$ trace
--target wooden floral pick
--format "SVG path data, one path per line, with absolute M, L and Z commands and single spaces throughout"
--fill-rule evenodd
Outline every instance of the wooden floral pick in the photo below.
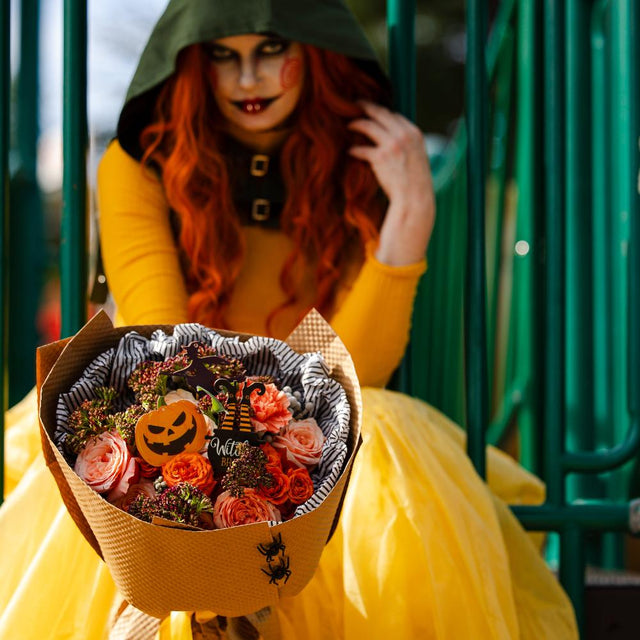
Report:
M 255 432 L 251 424 L 251 413 L 250 396 L 255 391 L 260 395 L 265 394 L 265 386 L 262 382 L 244 383 L 240 398 L 237 397 L 238 382 L 227 378 L 218 378 L 213 385 L 213 393 L 228 393 L 228 398 L 225 417 L 211 439 L 208 448 L 208 456 L 214 471 L 214 476 L 222 476 L 233 461 L 240 456 L 238 443 L 246 443 L 253 446 L 257 446 L 263 442 L 261 435 Z

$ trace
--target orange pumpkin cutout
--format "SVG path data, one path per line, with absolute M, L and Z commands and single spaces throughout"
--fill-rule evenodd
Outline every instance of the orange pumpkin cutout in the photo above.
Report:
M 148 463 L 153 466 L 159 467 L 178 454 L 185 452 L 196 452 L 203 448 L 207 431 L 207 425 L 204 417 L 192 402 L 185 400 L 182 400 L 163 406 L 140 417 L 135 427 L 135 443 L 141 457 Z

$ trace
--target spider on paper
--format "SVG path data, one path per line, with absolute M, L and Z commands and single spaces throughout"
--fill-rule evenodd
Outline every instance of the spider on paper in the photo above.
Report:
M 279 560 L 278 564 L 273 565 L 269 565 L 269 570 L 261 569 L 266 575 L 270 576 L 270 584 L 278 585 L 278 581 L 284 579 L 285 584 L 287 582 L 292 572 L 289 568 L 289 557 L 282 557 L 277 560 Z

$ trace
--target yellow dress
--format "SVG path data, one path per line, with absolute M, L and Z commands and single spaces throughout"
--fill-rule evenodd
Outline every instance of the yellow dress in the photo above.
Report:
M 369 386 L 363 389 L 363 443 L 354 466 L 338 529 L 323 553 L 316 575 L 299 596 L 281 602 L 278 612 L 283 640 L 376 639 L 573 639 L 578 637 L 573 612 L 566 596 L 542 560 L 537 548 L 512 515 L 506 504 L 538 503 L 544 499 L 544 486 L 501 452 L 489 449 L 487 486 L 476 474 L 464 451 L 464 433 L 433 407 L 404 395 Z M 7 448 L 7 481 L 12 490 L 0 513 L 0 638 L 23 640 L 49 639 L 98 640 L 108 637 L 109 623 L 122 602 L 105 567 L 73 525 L 40 454 L 32 398 L 8 413 Z M 179 269 L 175 249 L 162 255 L 160 274 L 164 295 L 159 303 L 150 282 L 136 294 L 136 270 L 120 283 L 116 256 L 132 261 L 138 249 L 146 257 L 143 239 L 137 234 L 123 235 L 116 211 L 139 212 L 156 217 L 140 223 L 146 237 L 167 231 L 157 220 L 162 191 L 114 144 L 100 167 L 102 230 L 109 278 L 127 323 L 152 322 L 162 313 L 163 322 L 181 322 L 186 296 L 171 268 Z M 331 322 L 352 352 L 361 381 L 367 385 L 381 384 L 404 348 L 415 284 L 425 265 L 396 269 L 380 265 L 369 255 L 360 271 L 340 295 L 339 310 Z M 389 335 L 402 337 L 383 345 L 371 356 L 371 335 L 352 319 L 358 314 L 372 314 L 381 300 L 393 302 L 384 306 Z M 257 230 L 247 237 L 260 249 L 282 254 L 282 237 Z M 160 640 L 190 640 L 189 625 L 162 625 Z M 137 201 L 114 202 L 107 188 L 115 179 L 121 193 L 130 187 Z M 260 333 L 260 327 L 245 325 L 241 303 L 232 309 L 236 329 Z M 240 286 L 251 288 L 249 269 Z M 168 298 L 172 309 L 157 309 Z

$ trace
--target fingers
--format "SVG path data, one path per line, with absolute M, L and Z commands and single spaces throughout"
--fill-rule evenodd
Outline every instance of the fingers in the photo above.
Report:
M 373 160 L 375 152 L 375 147 L 369 146 L 354 146 L 348 149 L 348 153 L 354 157 L 364 161 L 370 162 Z
M 381 144 L 388 136 L 387 130 L 376 121 L 367 119 L 359 119 L 351 121 L 348 125 L 348 128 L 363 134 L 377 144 Z
M 384 107 L 368 101 L 360 100 L 359 104 L 370 118 L 379 124 L 385 129 L 391 132 L 399 133 L 405 128 L 404 124 L 412 124 L 399 114 L 390 111 Z
M 347 125 L 351 129 L 367 136 L 376 144 L 381 145 L 395 139 L 403 144 L 410 144 L 417 141 L 422 145 L 422 133 L 416 125 L 400 114 L 392 112 L 382 106 L 366 101 L 358 101 L 369 118 L 360 118 L 352 121 Z

